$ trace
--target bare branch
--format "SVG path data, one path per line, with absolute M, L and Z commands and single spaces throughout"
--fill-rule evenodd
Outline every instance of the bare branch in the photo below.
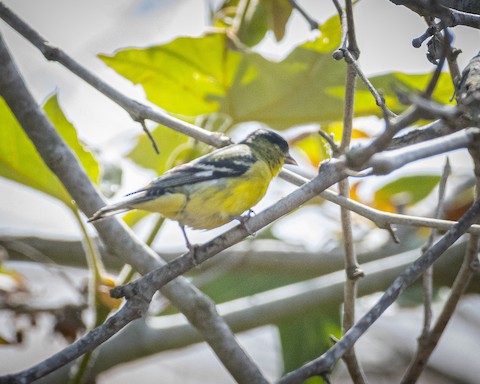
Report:
M 315 30 L 319 28 L 319 23 L 315 20 L 300 6 L 299 5 L 296 0 L 289 0 L 290 5 L 300 13 L 310 26 L 310 30 Z
M 476 271 L 472 267 L 472 263 L 477 257 L 479 249 L 478 246 L 479 237 L 475 235 L 471 235 L 468 248 L 466 253 L 464 262 L 453 284 L 450 295 L 444 307 L 437 320 L 435 326 L 427 334 L 423 336 L 419 344 L 419 347 L 407 371 L 400 382 L 404 384 L 416 382 L 426 365 L 430 356 L 431 356 L 452 316 L 461 297 L 470 282 Z
M 327 189 L 318 195 L 329 201 L 354 212 L 373 221 L 379 228 L 385 229 L 390 225 L 399 225 L 421 227 L 435 228 L 441 230 L 447 230 L 456 222 L 445 220 L 440 220 L 422 217 L 418 217 L 406 215 L 390 213 L 378 210 L 339 195 L 330 189 Z M 308 180 L 288 170 L 283 170 L 282 173 L 284 179 L 298 186 L 305 184 Z M 480 225 L 474 225 L 466 232 L 471 233 L 480 234 Z
M 343 318 L 342 331 L 345 332 L 352 327 L 355 321 L 355 305 L 357 294 L 357 280 L 365 275 L 360 268 L 355 250 L 354 243 L 351 216 L 350 211 L 341 207 L 341 220 L 342 230 L 344 237 L 344 260 L 347 279 L 345 283 L 343 310 Z M 356 86 L 356 70 L 351 64 L 347 64 L 347 72 L 345 90 L 345 99 L 342 138 L 341 144 L 339 150 L 341 156 L 350 146 L 353 127 L 354 107 L 354 98 Z M 366 378 L 353 347 L 343 356 L 350 375 L 354 383 L 360 384 L 366 382 Z M 339 195 L 349 198 L 349 185 L 348 178 L 339 181 Z M 349 30 L 353 28 L 353 24 L 349 24 Z M 346 19 L 353 23 L 353 18 Z M 351 12 L 351 2 L 349 2 L 350 10 Z
M 432 317 L 432 309 L 433 283 L 433 267 L 429 267 L 425 272 L 423 276 L 424 302 L 424 321 L 422 333 L 419 339 L 419 344 L 425 338 L 430 330 Z M 442 216 L 444 207 L 446 184 L 451 171 L 450 163 L 448 157 L 447 158 L 439 185 L 437 208 L 436 206 L 434 217 L 439 218 Z M 423 253 L 424 252 L 429 249 L 433 244 L 435 236 L 437 232 L 436 230 L 431 230 L 429 237 L 426 243 L 422 248 Z
M 343 296 L 343 287 L 346 275 L 339 264 L 338 270 L 325 275 L 263 292 L 218 305 L 218 311 L 236 333 L 264 325 L 281 322 L 291 318 L 291 313 L 302 314 L 313 309 L 341 303 Z M 98 373 L 124 362 L 130 361 L 133 356 L 139 358 L 174 348 L 180 348 L 203 340 L 195 329 L 184 318 L 182 314 L 154 317 L 150 317 L 148 322 L 133 322 L 120 333 L 102 346 L 93 370 Z M 418 258 L 418 250 L 412 250 L 400 254 L 363 264 L 366 274 L 359 288 L 359 295 L 363 296 L 385 289 L 388 285 L 401 271 Z M 465 244 L 448 250 L 445 256 L 449 260 L 442 261 L 441 265 L 435 264 L 437 277 L 445 276 L 441 280 L 447 285 L 451 280 L 452 261 L 458 262 Z M 282 262 L 298 255 L 286 255 Z M 129 353 L 117 353 L 126 349 Z M 141 339 L 142 343 L 137 342 Z
M 95 348 L 100 345 L 118 332 L 131 321 L 142 316 L 148 308 L 149 301 L 143 300 L 141 295 L 130 301 L 114 316 L 108 318 L 102 326 L 91 331 L 86 335 L 67 347 L 31 368 L 27 369 L 16 374 L 0 376 L 0 384 L 26 384 L 43 377 Z
M 443 120 L 437 120 L 422 127 L 410 130 L 406 133 L 393 138 L 390 145 L 385 150 L 391 150 L 401 148 L 412 144 L 419 143 L 440 137 L 453 133 L 455 130 L 459 130 L 465 128 L 471 123 L 462 117 L 460 117 L 456 122 L 455 127 L 448 124 Z
M 367 165 L 373 168 L 374 173 L 379 174 L 387 174 L 399 168 L 408 163 L 421 159 L 448 152 L 457 149 L 477 145 L 480 139 L 480 129 L 476 128 L 469 128 L 459 132 L 423 143 L 415 144 L 409 147 L 376 154 L 370 160 Z

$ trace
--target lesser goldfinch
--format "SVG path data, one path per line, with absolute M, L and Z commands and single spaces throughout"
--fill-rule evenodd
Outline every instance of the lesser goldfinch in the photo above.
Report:
M 88 220 L 93 221 L 134 209 L 139 209 L 160 213 L 167 218 L 178 221 L 188 247 L 191 247 L 185 232 L 185 226 L 197 229 L 210 229 L 218 227 L 236 218 L 256 204 L 263 197 L 272 178 L 278 174 L 283 164 L 297 164 L 290 154 L 288 143 L 277 133 L 263 128 L 252 133 L 239 143 L 227 146 L 167 171 L 143 188 L 129 194 L 123 199 L 114 204 L 103 207 Z

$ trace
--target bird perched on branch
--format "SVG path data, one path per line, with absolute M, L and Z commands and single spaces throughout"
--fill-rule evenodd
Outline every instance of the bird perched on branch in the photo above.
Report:
M 140 209 L 152 212 L 158 212 L 167 218 L 178 221 L 188 247 L 192 248 L 185 232 L 185 226 L 197 229 L 212 229 L 239 218 L 242 213 L 250 209 L 263 197 L 272 178 L 277 175 L 284 164 L 297 164 L 290 154 L 288 143 L 277 133 L 264 129 L 259 129 L 248 136 L 240 143 L 221 148 L 185 164 L 175 167 L 157 178 L 143 188 L 131 193 L 121 200 L 111 205 L 107 205 L 95 213 L 89 220 L 91 222 L 134 209 Z

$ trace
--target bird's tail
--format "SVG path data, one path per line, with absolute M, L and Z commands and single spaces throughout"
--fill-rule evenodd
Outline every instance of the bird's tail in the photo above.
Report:
M 121 213 L 134 209 L 136 204 L 141 203 L 147 201 L 151 199 L 151 197 L 148 197 L 144 191 L 138 191 L 133 193 L 136 196 L 129 196 L 133 194 L 131 194 L 119 201 L 113 204 L 104 207 L 100 209 L 89 218 L 87 222 L 91 222 L 103 219 Z
M 120 213 L 128 211 L 132 209 L 124 203 L 122 202 L 115 204 L 106 206 L 102 208 L 93 214 L 88 220 L 88 222 L 92 222 L 106 218 Z

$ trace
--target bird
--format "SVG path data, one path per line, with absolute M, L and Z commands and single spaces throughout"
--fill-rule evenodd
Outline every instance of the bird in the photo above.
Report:
M 274 131 L 267 129 L 257 129 L 240 142 L 219 149 L 184 164 L 175 167 L 151 181 L 148 185 L 127 195 L 122 199 L 110 205 L 106 205 L 91 216 L 87 221 L 92 222 L 135 209 L 158 212 L 167 218 L 178 222 L 188 248 L 193 249 L 185 231 L 186 226 L 195 229 L 212 229 L 223 225 L 237 218 L 243 223 L 250 216 L 241 216 L 245 211 L 251 212 L 251 208 L 258 203 L 265 194 L 271 181 L 280 171 L 284 164 L 298 165 L 290 154 L 288 142 Z

